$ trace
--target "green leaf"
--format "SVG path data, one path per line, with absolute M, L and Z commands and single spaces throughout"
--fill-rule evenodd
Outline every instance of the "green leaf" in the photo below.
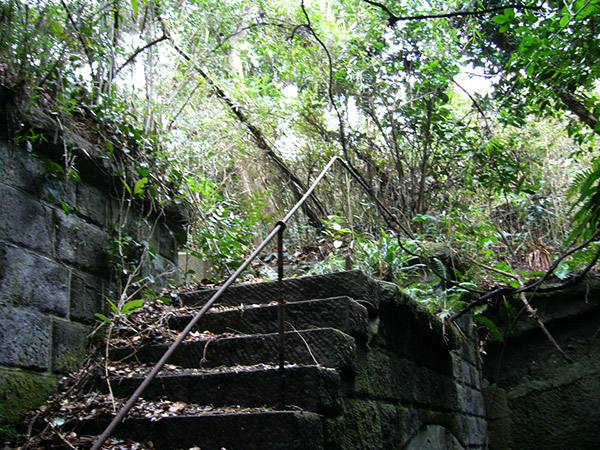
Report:
M 502 334 L 494 322 L 493 322 L 488 318 L 481 315 L 477 315 L 473 317 L 475 321 L 489 329 L 492 334 L 501 342 L 504 342 L 504 338 Z
M 62 24 L 58 21 L 53 21 L 50 25 L 50 31 L 55 35 L 59 35 L 63 34 L 63 28 Z
M 46 198 L 49 203 L 54 204 L 57 202 L 57 192 L 53 189 L 52 188 L 48 188 L 48 192 Z
M 138 0 L 131 0 L 132 7 L 134 11 L 135 14 L 137 14 L 139 9 L 139 5 Z
M 114 153 L 114 147 L 113 143 L 109 141 L 105 141 L 105 143 L 104 144 L 106 149 L 108 150 L 110 156 L 111 155 Z
M 568 264 L 563 261 L 558 266 L 555 270 L 554 273 L 559 279 L 563 280 L 567 279 L 571 272 L 571 269 Z
M 101 320 L 110 324 L 111 322 L 109 318 L 108 318 L 104 315 L 100 313 L 95 313 L 94 315 Z
M 144 192 L 144 188 L 148 181 L 148 177 L 143 177 L 137 181 L 134 187 L 134 191 L 133 194 L 137 196 L 142 196 Z
M 564 16 L 560 19 L 559 25 L 561 28 L 566 26 L 569 22 L 571 18 L 571 15 L 568 14 Z
M 113 312 L 113 313 L 118 314 L 120 312 L 118 307 L 107 297 L 106 298 L 107 302 L 109 303 Z
M 492 18 L 492 20 L 498 24 L 500 24 L 501 25 L 506 23 L 509 19 L 504 15 L 498 15 Z
M 67 215 L 70 214 L 70 208 L 68 204 L 63 201 L 59 201 L 60 205 L 63 210 Z
M 121 309 L 121 314 L 128 314 L 134 311 L 140 307 L 144 304 L 144 300 L 142 299 L 137 299 L 126 302 Z

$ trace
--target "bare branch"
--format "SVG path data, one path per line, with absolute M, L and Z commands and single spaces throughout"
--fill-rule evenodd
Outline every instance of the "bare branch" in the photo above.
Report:
M 451 320 L 455 320 L 467 312 L 493 298 L 508 295 L 520 294 L 524 292 L 532 291 L 537 292 L 551 292 L 566 288 L 579 282 L 583 279 L 596 264 L 600 258 L 600 248 L 590 262 L 578 275 L 561 284 L 544 288 L 540 287 L 543 282 L 547 280 L 562 261 L 567 257 L 584 248 L 600 237 L 600 231 L 583 243 L 561 254 L 544 275 L 531 283 L 522 286 L 518 288 L 507 286 L 503 286 L 487 293 L 470 303 L 462 309 L 451 316 Z
M 93 79 L 95 79 L 95 73 L 93 67 L 91 54 L 82 34 L 73 18 L 71 12 L 66 4 L 64 0 L 61 0 L 61 4 L 67 14 L 68 19 L 71 25 L 75 31 L 79 40 L 88 59 L 88 63 L 90 67 L 91 74 Z
M 477 16 L 485 15 L 504 10 L 508 8 L 527 10 L 532 10 L 536 11 L 541 10 L 541 6 L 534 6 L 519 4 L 510 4 L 481 10 L 461 11 L 457 11 L 446 13 L 439 13 L 425 14 L 410 16 L 397 16 L 389 10 L 389 9 L 385 4 L 371 0 L 362 0 L 371 5 L 377 7 L 384 11 L 388 16 L 388 23 L 391 28 L 398 22 L 403 21 L 414 21 L 435 19 L 456 17 Z
M 146 45 L 135 50 L 129 57 L 117 70 L 114 75 L 115 76 L 126 66 L 132 62 L 138 55 L 146 50 L 151 47 L 169 38 L 164 32 L 161 37 L 154 40 L 146 44 Z

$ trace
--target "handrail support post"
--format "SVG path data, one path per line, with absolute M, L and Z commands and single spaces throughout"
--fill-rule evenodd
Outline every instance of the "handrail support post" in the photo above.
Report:
M 278 222 L 279 228 L 277 235 L 277 250 L 278 272 L 278 282 L 277 287 L 278 296 L 277 300 L 278 306 L 278 360 L 279 366 L 278 370 L 279 376 L 279 391 L 278 408 L 282 410 L 285 406 L 285 318 L 285 303 L 283 283 L 284 272 L 283 268 L 284 264 L 283 245 L 283 233 L 287 225 L 283 222 Z

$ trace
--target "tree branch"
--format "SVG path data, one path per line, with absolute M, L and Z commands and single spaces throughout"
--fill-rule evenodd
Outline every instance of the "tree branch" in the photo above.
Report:
M 541 6 L 532 6 L 520 4 L 512 4 L 481 10 L 461 11 L 457 11 L 446 13 L 439 13 L 425 14 L 410 16 L 397 16 L 389 10 L 389 9 L 385 4 L 371 0 L 362 0 L 371 5 L 377 7 L 384 11 L 388 16 L 388 23 L 390 27 L 395 26 L 397 22 L 404 21 L 414 21 L 447 18 L 473 16 L 479 16 L 505 10 L 505 9 L 510 8 L 536 11 L 541 10 Z
M 541 288 L 540 285 L 547 280 L 558 266 L 565 258 L 582 249 L 600 237 L 600 231 L 593 236 L 580 245 L 573 248 L 565 252 L 559 257 L 542 277 L 529 284 L 516 288 L 508 286 L 503 286 L 487 293 L 470 303 L 462 309 L 451 316 L 450 320 L 455 320 L 475 307 L 480 305 L 493 298 L 501 296 L 518 294 L 529 291 L 542 292 L 551 292 L 566 288 L 579 282 L 583 279 L 596 264 L 600 258 L 600 248 L 590 263 L 577 275 L 565 282 L 551 287 Z
M 225 103 L 230 110 L 236 117 L 250 132 L 256 144 L 277 167 L 282 175 L 290 181 L 290 187 L 295 198 L 298 200 L 302 197 L 301 191 L 306 192 L 308 189 L 305 185 L 287 166 L 283 160 L 279 157 L 268 143 L 263 134 L 248 118 L 246 114 L 239 105 L 235 103 L 215 81 L 198 65 L 194 65 L 194 69 L 208 84 L 219 99 Z M 165 23 L 161 20 L 164 35 L 170 40 L 171 44 L 177 53 L 185 60 L 193 63 L 193 59 L 173 41 Z M 314 211 L 305 203 L 303 207 L 304 212 L 306 213 L 310 223 L 315 227 L 319 227 L 322 223 L 318 214 Z M 325 208 L 314 193 L 310 196 L 319 210 L 322 214 L 326 214 Z
M 572 112 L 596 134 L 600 135 L 600 128 L 598 128 L 599 119 L 580 101 L 570 92 L 561 88 L 557 89 L 558 96 L 561 100 L 569 109 Z
M 129 57 L 117 70 L 114 74 L 113 78 L 126 66 L 132 62 L 138 55 L 146 50 L 151 47 L 163 41 L 168 39 L 167 35 L 163 33 L 161 37 L 154 40 L 146 44 L 146 45 L 135 50 Z
M 88 64 L 90 68 L 92 79 L 95 79 L 95 73 L 93 67 L 91 54 L 82 34 L 79 29 L 72 16 L 71 12 L 66 4 L 64 0 L 60 0 L 62 6 L 67 14 L 68 19 L 71 25 L 75 31 L 79 40 L 88 59 Z

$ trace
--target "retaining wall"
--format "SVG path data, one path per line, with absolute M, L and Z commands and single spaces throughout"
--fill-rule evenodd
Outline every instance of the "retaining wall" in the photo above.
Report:
M 553 345 L 534 322 L 530 319 L 520 320 L 516 329 L 506 338 L 506 343 L 492 342 L 486 346 L 485 375 L 490 384 L 486 392 L 490 434 L 490 449 L 576 449 L 580 450 L 600 448 L 600 326 L 600 281 L 594 280 L 561 291 L 533 296 L 531 303 L 550 332 L 561 347 L 574 362 L 569 362 L 558 353 Z M 504 313 L 505 320 L 495 319 L 498 323 L 506 323 L 507 317 Z M 514 311 L 519 311 L 521 305 L 514 303 Z
M 85 156 L 96 153 L 93 145 L 77 138 L 78 151 L 84 145 L 86 150 L 72 153 L 81 180 L 62 179 L 56 165 L 64 167 L 64 151 L 71 143 L 63 140 L 57 123 L 50 118 L 34 117 L 35 130 L 45 135 L 44 139 L 28 139 L 16 136 L 16 128 L 20 128 L 8 94 L 0 91 L 0 436 L 27 411 L 43 401 L 54 388 L 58 376 L 76 368 L 86 356 L 86 339 L 96 320 L 94 313 L 106 311 L 106 297 L 115 299 L 117 285 L 113 254 L 116 225 L 126 223 L 126 227 L 137 240 L 144 239 L 156 249 L 156 256 L 145 268 L 145 274 L 154 275 L 159 283 L 165 281 L 176 267 L 178 242 L 184 234 L 180 219 L 172 220 L 166 215 L 147 214 L 148 209 L 140 203 L 122 204 L 117 188 L 118 183 L 95 158 Z

